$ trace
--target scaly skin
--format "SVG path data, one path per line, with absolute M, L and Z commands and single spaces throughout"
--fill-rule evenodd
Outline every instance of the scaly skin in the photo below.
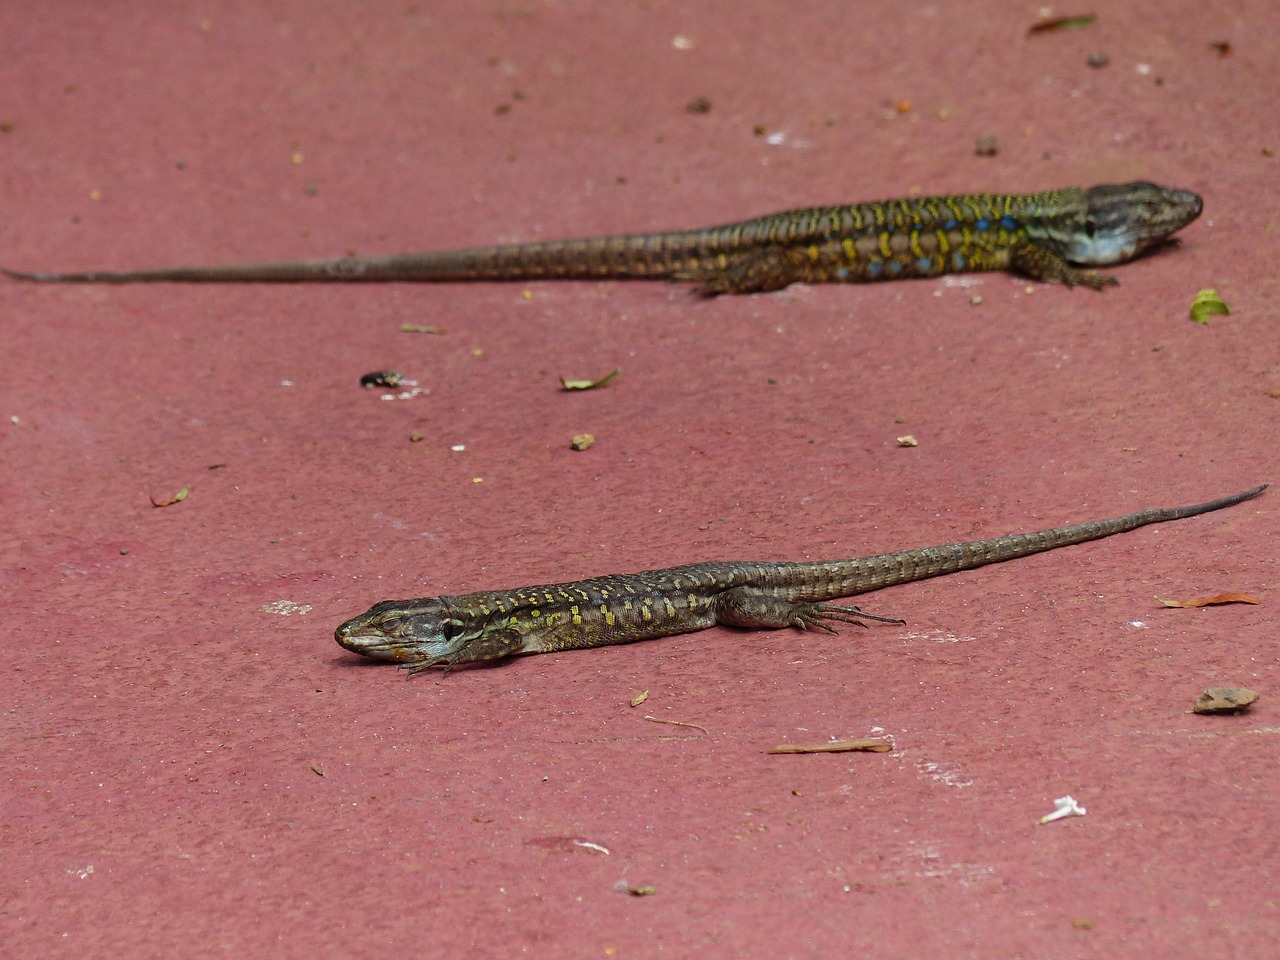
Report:
M 749 629 L 820 628 L 835 632 L 827 621 L 860 624 L 862 619 L 902 622 L 827 601 L 1000 562 L 1120 533 L 1150 524 L 1191 517 L 1237 504 L 1263 492 L 1265 485 L 1235 495 L 1186 507 L 1144 510 L 1121 517 L 1026 533 L 854 559 L 819 562 L 706 562 L 627 575 L 614 575 L 567 583 L 412 600 L 386 600 L 338 627 L 334 637 L 342 647 L 365 656 L 399 664 L 413 673 L 433 667 L 498 660 L 509 656 L 613 645 L 695 631 L 719 625 Z
M 531 243 L 398 255 L 106 272 L 43 273 L 0 270 L 13 279 L 59 283 L 413 281 L 426 282 L 523 281 L 553 279 L 659 279 L 695 283 L 709 295 L 777 290 L 795 282 L 856 282 L 923 277 L 971 271 L 1008 270 L 1039 280 L 1100 289 L 1116 282 L 1112 276 L 1073 267 L 1117 264 L 1168 240 L 1201 213 L 1202 199 L 1192 192 L 1140 182 L 1019 195 L 984 194 L 923 198 L 791 211 L 708 229 Z

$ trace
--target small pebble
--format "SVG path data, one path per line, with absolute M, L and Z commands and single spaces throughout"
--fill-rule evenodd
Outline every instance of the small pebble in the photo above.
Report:
M 1233 714 L 1242 712 L 1260 698 L 1258 693 L 1244 688 L 1228 687 L 1213 687 L 1205 690 L 1198 696 L 1193 707 L 1193 712 L 1199 714 Z
M 979 156 L 987 157 L 998 155 L 1000 147 L 998 139 L 994 135 L 988 134 L 977 137 L 975 148 L 975 153 Z

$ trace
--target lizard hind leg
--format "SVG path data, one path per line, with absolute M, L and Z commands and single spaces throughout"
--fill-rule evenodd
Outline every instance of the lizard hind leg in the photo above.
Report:
M 839 632 L 825 621 L 830 621 L 865 626 L 864 619 L 903 624 L 903 620 L 866 613 L 857 607 L 806 601 L 792 601 L 773 595 L 742 587 L 725 591 L 717 596 L 715 610 L 717 624 L 748 629 L 780 629 L 790 627 L 802 629 L 821 629 L 833 633 Z
M 691 269 L 677 270 L 672 275 L 673 281 L 697 283 L 699 294 L 708 297 L 729 294 L 743 294 L 775 291 L 804 279 L 804 274 L 792 255 L 780 248 L 762 248 L 738 251 L 729 256 L 725 262 L 711 258 Z

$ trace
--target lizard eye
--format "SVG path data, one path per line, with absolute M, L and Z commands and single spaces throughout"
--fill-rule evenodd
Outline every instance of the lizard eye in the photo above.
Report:
M 387 633 L 393 633 L 400 627 L 404 620 L 402 616 L 390 616 L 379 620 L 377 625 L 380 630 Z

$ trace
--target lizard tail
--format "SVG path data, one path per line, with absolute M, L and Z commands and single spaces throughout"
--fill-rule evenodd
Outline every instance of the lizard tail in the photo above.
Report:
M 0 268 L 0 274 L 16 280 L 53 283 L 101 283 L 114 284 L 155 282 L 219 283 L 234 282 L 287 283 L 312 282 L 426 282 L 525 281 L 551 279 L 661 279 L 687 275 L 696 277 L 719 266 L 716 248 L 719 236 L 705 231 L 629 235 L 491 246 L 394 255 L 201 266 L 186 266 L 119 272 L 24 272 Z
M 917 581 L 1115 535 L 1147 525 L 1192 517 L 1226 508 L 1257 496 L 1267 488 L 1266 484 L 1236 494 L 1188 506 L 1147 509 L 1116 518 L 1093 521 L 1040 531 L 898 552 L 814 567 L 826 566 L 830 588 L 820 596 L 808 594 L 798 599 L 830 600 L 904 583 Z M 840 567 L 839 576 L 831 583 L 831 567 Z

